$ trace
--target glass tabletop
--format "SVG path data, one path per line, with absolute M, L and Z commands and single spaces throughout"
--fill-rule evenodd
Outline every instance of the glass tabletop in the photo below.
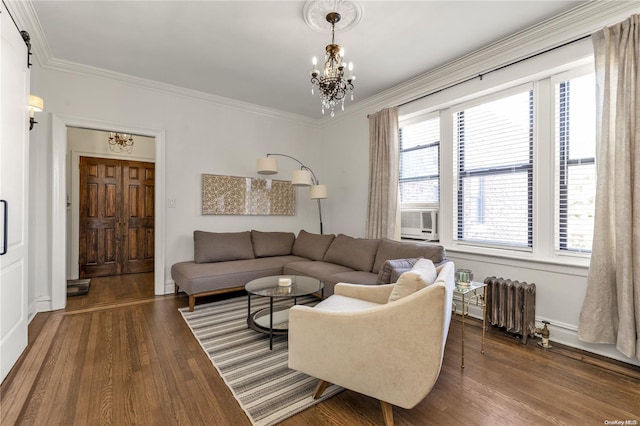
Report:
M 485 283 L 481 282 L 472 281 L 468 283 L 456 283 L 455 286 L 454 292 L 462 294 L 465 294 L 474 290 L 487 286 Z
M 322 290 L 324 285 L 322 281 L 318 279 L 304 276 L 286 275 L 279 275 L 260 278 L 251 281 L 245 285 L 245 290 L 249 293 L 262 296 L 273 297 L 296 297 L 311 294 Z M 283 286 L 279 285 L 280 279 L 291 279 L 291 286 Z

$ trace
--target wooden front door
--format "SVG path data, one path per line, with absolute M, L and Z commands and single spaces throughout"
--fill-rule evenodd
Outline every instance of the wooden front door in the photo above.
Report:
M 154 261 L 154 163 L 88 157 L 80 157 L 80 209 L 79 274 L 81 278 L 115 275 L 153 271 Z

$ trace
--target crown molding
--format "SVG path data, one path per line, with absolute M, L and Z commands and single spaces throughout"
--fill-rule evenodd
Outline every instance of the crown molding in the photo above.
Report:
M 500 67 L 562 45 L 566 43 L 591 34 L 606 26 L 614 24 L 627 18 L 634 13 L 640 13 L 640 1 L 616 1 L 592 0 L 526 29 L 502 39 L 473 52 L 361 101 L 354 105 L 342 114 L 333 118 L 333 122 L 357 115 L 363 116 L 384 108 L 408 103 L 425 95 L 481 75 Z M 332 121 L 324 117 L 321 121 L 323 126 L 329 125 Z
M 49 70 L 70 73 L 82 76 L 114 81 L 186 98 L 198 100 L 219 106 L 253 114 L 315 127 L 319 126 L 318 120 L 313 118 L 224 97 L 165 83 L 107 70 L 100 68 L 54 58 L 37 15 L 30 0 L 22 1 L 9 1 L 7 7 L 20 27 L 27 30 L 30 34 L 34 56 L 39 67 Z
M 177 86 L 114 72 L 54 58 L 32 4 L 31 0 L 5 2 L 20 27 L 26 29 L 31 34 L 34 56 L 39 66 L 46 69 L 123 82 L 137 86 L 198 100 L 255 114 L 317 127 L 325 126 L 355 115 L 366 114 L 385 107 L 407 103 L 424 95 L 480 75 L 501 66 L 536 54 L 592 33 L 602 28 L 625 19 L 631 14 L 640 12 L 640 2 L 619 0 L 593 0 L 491 44 L 483 48 L 436 68 L 407 81 L 354 104 L 343 113 L 333 118 L 326 117 L 317 119 L 273 109 Z
M 110 81 L 117 81 L 122 83 L 184 98 L 201 101 L 219 106 L 253 114 L 317 127 L 318 123 L 316 119 L 305 116 L 265 107 L 241 101 L 178 86 L 107 70 L 73 62 L 52 58 L 40 68 Z

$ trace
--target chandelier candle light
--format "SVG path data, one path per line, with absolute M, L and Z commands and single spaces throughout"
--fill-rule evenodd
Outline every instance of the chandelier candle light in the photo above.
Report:
M 355 76 L 353 74 L 353 64 L 349 62 L 347 75 L 345 79 L 344 49 L 335 42 L 335 24 L 340 21 L 341 15 L 336 12 L 331 12 L 326 15 L 326 20 L 331 24 L 332 30 L 332 43 L 326 46 L 326 50 L 325 61 L 322 74 L 317 68 L 317 59 L 314 55 L 312 62 L 313 68 L 311 72 L 312 94 L 315 94 L 315 87 L 318 87 L 319 94 L 322 102 L 322 112 L 324 115 L 325 110 L 330 110 L 331 117 L 335 117 L 334 108 L 337 103 L 341 103 L 341 108 L 344 112 L 344 102 L 348 91 L 351 91 L 351 100 L 353 101 L 353 93 Z
M 292 172 L 291 185 L 298 187 L 310 187 L 310 199 L 317 199 L 320 225 L 320 234 L 323 234 L 323 226 L 320 200 L 328 198 L 327 189 L 326 185 L 321 185 L 314 172 L 307 166 L 295 158 L 284 154 L 270 153 L 265 157 L 259 158 L 257 162 L 257 171 L 259 174 L 270 175 L 278 173 L 278 168 L 277 159 L 272 156 L 282 156 L 294 160 L 300 165 L 300 169 Z

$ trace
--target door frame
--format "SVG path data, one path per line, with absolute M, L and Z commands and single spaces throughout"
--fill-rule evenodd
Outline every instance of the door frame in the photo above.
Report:
M 66 225 L 66 161 L 67 127 L 77 127 L 105 131 L 114 131 L 151 137 L 155 138 L 155 189 L 154 270 L 154 295 L 162 295 L 166 294 L 164 262 L 165 258 L 165 212 L 163 208 L 165 196 L 165 130 L 143 128 L 122 123 L 110 122 L 94 119 L 52 113 L 52 141 L 51 200 L 52 211 L 51 218 L 51 250 L 50 254 L 51 268 L 51 310 L 62 309 L 66 306 L 66 240 L 67 236 Z

